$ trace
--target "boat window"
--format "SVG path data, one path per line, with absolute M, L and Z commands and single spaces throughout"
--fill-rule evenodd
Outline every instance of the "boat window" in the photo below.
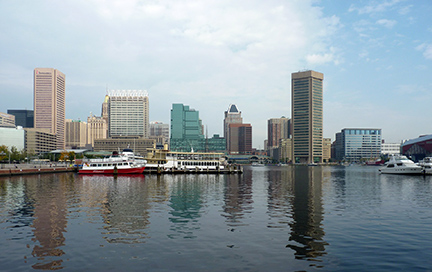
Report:
M 388 167 L 390 168 L 394 167 L 394 164 L 389 164 Z
M 404 164 L 400 163 L 397 163 L 398 166 L 402 166 Z

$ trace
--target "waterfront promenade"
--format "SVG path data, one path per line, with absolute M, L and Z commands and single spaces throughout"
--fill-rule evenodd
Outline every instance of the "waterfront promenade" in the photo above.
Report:
M 0 176 L 22 175 L 37 174 L 50 173 L 71 172 L 75 171 L 75 168 L 68 165 L 56 163 L 50 164 L 0 164 Z

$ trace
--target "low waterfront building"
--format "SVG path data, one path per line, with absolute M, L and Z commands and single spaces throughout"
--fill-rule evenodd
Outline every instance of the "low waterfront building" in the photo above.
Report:
M 14 127 L 12 128 L 0 127 L 0 145 L 6 145 L 10 151 L 12 147 L 16 147 L 19 152 L 25 148 L 25 132 L 23 128 L 21 127 L 16 128 Z
M 95 139 L 94 142 L 94 148 L 93 148 L 95 152 L 102 151 L 114 152 L 115 151 L 121 151 L 126 148 L 131 148 L 135 154 L 139 154 L 144 157 L 147 153 L 147 150 L 153 148 L 155 144 L 155 140 L 151 139 L 142 138 L 134 137 L 115 137 L 117 138 L 99 139 Z
M 37 154 L 49 152 L 57 149 L 57 139 L 55 133 L 50 133 L 50 129 L 25 128 L 25 149 L 28 154 Z
M 383 142 L 381 146 L 381 154 L 387 156 L 392 154 L 396 155 L 400 155 L 401 144 L 399 143 L 387 143 Z
M 401 150 L 402 154 L 407 156 L 411 158 L 412 160 L 417 161 L 422 159 L 425 157 L 431 157 L 432 155 L 432 134 L 428 134 L 430 135 L 423 135 L 415 139 L 408 140 L 402 143 L 401 146 Z
M 381 129 L 348 128 L 345 128 L 340 132 L 336 134 L 336 141 L 335 145 L 336 151 L 336 159 L 340 161 L 344 160 L 352 162 L 360 162 L 361 160 L 365 160 L 376 159 L 380 157 L 381 153 Z

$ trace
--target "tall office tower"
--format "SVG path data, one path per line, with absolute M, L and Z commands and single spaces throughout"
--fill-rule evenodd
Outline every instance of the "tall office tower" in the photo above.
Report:
M 243 120 L 241 116 L 241 110 L 240 112 L 235 104 L 231 104 L 228 109 L 225 113 L 224 124 L 224 136 L 226 140 L 226 148 L 229 152 L 230 140 L 229 125 L 232 124 L 242 124 Z
M 109 107 L 108 109 L 109 103 L 109 97 L 110 96 L 106 95 L 104 101 L 102 105 L 101 116 L 105 121 L 107 125 L 109 122 Z
M 65 75 L 57 69 L 49 68 L 36 68 L 34 71 L 34 127 L 37 129 L 49 129 L 49 132 L 56 135 L 58 149 L 65 149 Z
M 293 134 L 293 157 L 295 163 L 322 163 L 323 143 L 323 74 L 315 71 L 305 71 L 303 72 L 292 73 L 292 112 Z
M 173 104 L 171 111 L 171 124 L 170 149 L 173 151 L 203 151 L 203 142 L 204 138 L 202 122 L 199 116 L 199 112 L 193 109 L 188 106 L 181 104 Z
M 239 124 L 233 123 L 235 124 L 229 124 L 229 134 L 230 142 L 228 148 L 230 154 L 252 154 L 252 128 L 251 124 Z
M 34 126 L 34 111 L 32 110 L 8 110 L 7 113 L 15 116 L 15 124 L 16 126 L 20 126 L 24 128 L 33 128 Z
M 83 148 L 86 146 L 87 138 L 87 126 L 86 122 L 82 122 L 81 120 L 76 120 L 66 119 L 66 136 L 65 145 L 67 149 L 74 149 Z
M 290 137 L 290 119 L 285 117 L 280 117 L 282 118 L 272 118 L 268 120 L 268 137 L 267 148 L 271 148 L 279 146 L 280 139 L 289 139 Z
M 86 144 L 91 146 L 94 147 L 94 143 L 96 139 L 107 139 L 108 133 L 108 126 L 106 121 L 105 118 L 95 116 L 91 113 L 89 117 L 87 119 L 87 137 Z
M 381 129 L 374 129 L 346 128 L 336 134 L 335 149 L 336 147 L 336 160 L 344 160 L 352 162 L 360 162 L 362 158 L 367 160 L 380 158 L 381 152 L 381 146 L 382 142 L 381 135 Z
M 137 90 L 112 90 L 108 92 L 109 99 L 108 97 L 109 133 L 109 137 L 128 137 L 128 136 L 149 138 L 149 99 L 147 91 Z

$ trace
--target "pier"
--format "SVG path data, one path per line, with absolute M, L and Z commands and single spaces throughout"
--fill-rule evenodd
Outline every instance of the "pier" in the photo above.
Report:
M 0 176 L 26 175 L 37 174 L 54 173 L 69 172 L 73 172 L 77 170 L 73 167 L 70 167 L 66 165 L 62 165 L 50 164 L 52 165 L 44 164 L 40 164 L 42 165 L 36 164 L 0 164 Z

